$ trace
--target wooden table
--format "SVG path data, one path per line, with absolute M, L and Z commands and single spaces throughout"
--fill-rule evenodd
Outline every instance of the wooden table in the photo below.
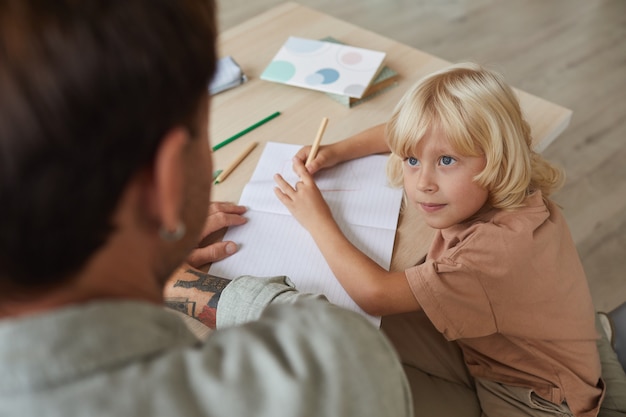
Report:
M 365 128 L 386 121 L 404 92 L 421 77 L 449 64 L 448 62 L 372 32 L 289 1 L 220 34 L 219 51 L 221 56 L 232 55 L 249 77 L 249 81 L 241 86 L 214 96 L 210 123 L 212 143 L 217 143 L 276 111 L 283 113 L 279 117 L 218 150 L 214 154 L 214 169 L 223 169 L 253 140 L 261 144 L 224 182 L 213 187 L 212 200 L 237 202 L 254 169 L 266 141 L 272 141 L 307 145 L 312 142 L 323 117 L 330 118 L 324 137 L 323 143 L 336 142 Z M 291 35 L 305 38 L 318 39 L 331 36 L 349 45 L 387 52 L 385 63 L 400 74 L 399 85 L 372 99 L 353 108 L 347 108 L 320 92 L 260 80 L 259 76 L 283 43 Z M 536 149 L 543 150 L 568 126 L 571 116 L 570 110 L 516 89 L 519 95 L 523 110 L 532 128 Z M 400 216 L 391 269 L 402 270 L 414 264 L 425 255 L 435 232 L 423 223 L 412 207 L 406 207 Z

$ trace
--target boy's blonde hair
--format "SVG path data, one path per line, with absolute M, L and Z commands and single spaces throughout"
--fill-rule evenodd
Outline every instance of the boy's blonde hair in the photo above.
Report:
M 495 208 L 510 209 L 522 206 L 527 194 L 539 189 L 546 198 L 563 184 L 564 173 L 531 149 L 530 127 L 523 117 L 518 100 L 512 88 L 505 83 L 501 75 L 473 63 L 460 63 L 427 76 L 411 88 L 398 103 L 387 126 L 386 136 L 392 154 L 388 166 L 389 181 L 394 185 L 401 186 L 403 177 L 402 164 L 407 157 L 412 156 L 417 144 L 430 129 L 439 128 L 459 153 L 468 156 L 486 155 L 486 168 L 473 179 L 489 191 L 489 203 Z

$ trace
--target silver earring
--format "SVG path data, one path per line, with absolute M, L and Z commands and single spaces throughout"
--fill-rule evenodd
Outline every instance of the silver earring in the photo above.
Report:
M 160 227 L 159 232 L 161 239 L 167 242 L 174 242 L 179 240 L 185 235 L 186 231 L 186 227 L 184 223 L 180 221 L 177 226 L 175 230 L 171 231 L 162 226 Z

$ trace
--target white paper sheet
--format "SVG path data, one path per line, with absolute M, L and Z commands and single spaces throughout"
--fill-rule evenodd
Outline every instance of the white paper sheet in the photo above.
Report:
M 380 325 L 380 318 L 371 316 L 362 311 L 349 296 L 334 276 L 310 235 L 291 215 L 275 195 L 273 175 L 278 172 L 289 182 L 293 184 L 299 179 L 292 169 L 292 158 L 301 146 L 268 142 L 250 181 L 244 189 L 239 204 L 247 206 L 247 224 L 229 229 L 224 238 L 241 244 L 238 253 L 222 261 L 213 264 L 210 269 L 211 274 L 231 279 L 241 275 L 269 276 L 286 275 L 293 281 L 298 289 L 304 292 L 323 293 L 331 302 L 364 314 L 375 325 Z M 315 179 L 331 209 L 333 216 L 346 236 L 354 245 L 384 268 L 389 269 L 402 195 L 402 190 L 388 187 L 385 172 L 386 156 L 374 155 L 348 162 L 316 174 Z

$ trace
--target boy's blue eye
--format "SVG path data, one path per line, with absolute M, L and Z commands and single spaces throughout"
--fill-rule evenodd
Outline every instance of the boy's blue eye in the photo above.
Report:
M 446 166 L 448 165 L 452 165 L 452 164 L 457 161 L 452 157 L 448 156 L 442 156 L 440 159 L 442 165 Z
M 413 157 L 408 157 L 407 160 L 408 165 L 413 167 L 418 165 L 419 164 L 419 160 L 417 158 Z

